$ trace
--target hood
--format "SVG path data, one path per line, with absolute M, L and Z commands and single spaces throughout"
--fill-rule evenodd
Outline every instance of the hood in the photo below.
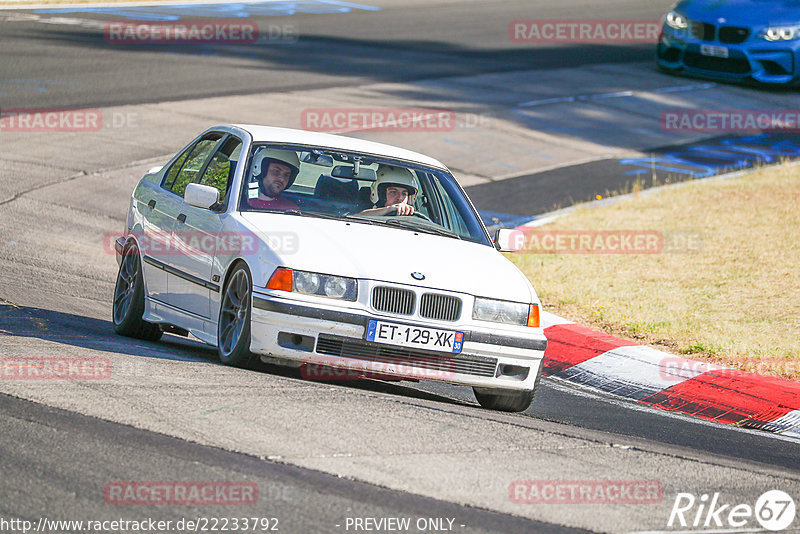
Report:
M 245 212 L 239 215 L 251 231 L 262 236 L 277 235 L 287 237 L 287 243 L 294 243 L 278 251 L 264 250 L 259 254 L 261 262 L 302 270 L 439 289 L 520 302 L 536 300 L 535 293 L 525 276 L 508 260 L 492 247 L 467 241 L 378 225 L 274 213 Z M 414 272 L 424 274 L 425 280 L 417 281 L 410 275 Z
M 686 0 L 678 3 L 675 9 L 682 13 L 690 19 L 709 23 L 756 28 L 777 24 L 795 24 L 800 23 L 800 0 Z M 720 17 L 725 22 L 719 22 Z

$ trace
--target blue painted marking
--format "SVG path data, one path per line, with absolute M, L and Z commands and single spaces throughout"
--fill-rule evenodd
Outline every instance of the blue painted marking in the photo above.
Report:
M 499 226 L 507 228 L 515 228 L 536 219 L 536 217 L 528 216 L 524 216 L 481 210 L 477 211 L 486 226 Z
M 380 7 L 336 0 L 302 0 L 298 1 L 266 1 L 202 4 L 185 4 L 162 6 L 148 6 L 134 7 L 129 6 L 50 8 L 37 9 L 35 13 L 49 14 L 58 13 L 93 13 L 111 15 L 132 20 L 155 21 L 175 21 L 188 17 L 248 18 L 252 16 L 289 16 L 301 13 L 308 14 L 325 14 L 348 13 L 355 10 L 380 11 Z
M 0 78 L 0 84 L 18 84 L 41 85 L 82 85 L 82 82 L 74 82 L 60 81 L 44 80 L 22 79 Z
M 72 86 L 83 85 L 79 82 L 65 82 L 61 81 L 39 80 L 0 78 L 0 85 L 14 85 L 23 86 L 20 88 L 24 91 L 48 92 L 48 88 L 41 85 L 65 85 Z M 4 94 L 1 91 L 0 94 Z
M 779 158 L 800 156 L 800 144 L 790 139 L 781 140 L 772 134 L 764 134 L 724 139 L 717 145 L 699 145 L 683 147 L 679 150 L 661 155 L 657 157 L 627 158 L 618 160 L 621 165 L 637 167 L 639 168 L 625 172 L 625 175 L 649 174 L 654 169 L 700 178 L 712 176 L 725 169 L 747 168 L 761 161 L 769 163 Z

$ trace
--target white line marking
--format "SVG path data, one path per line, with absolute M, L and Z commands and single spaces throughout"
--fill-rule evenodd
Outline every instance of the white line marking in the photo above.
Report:
M 624 408 L 672 419 L 677 419 L 689 424 L 694 424 L 704 426 L 711 426 L 721 430 L 727 430 L 733 432 L 741 432 L 765 438 L 795 443 L 800 443 L 800 439 L 790 437 L 783 434 L 775 434 L 759 430 L 729 425 L 674 411 L 670 411 L 656 408 L 650 405 L 641 403 L 633 399 L 615 396 L 606 392 L 584 385 L 574 383 L 554 375 L 541 378 L 555 389 L 566 393 L 593 400 L 603 402 Z M 669 531 L 674 534 L 678 532 Z
M 689 91 L 710 89 L 715 87 L 718 85 L 715 83 L 706 83 L 702 84 L 693 84 L 681 86 L 670 87 L 666 87 L 653 90 L 652 92 L 657 93 L 689 92 Z
M 725 529 L 703 530 L 669 530 L 647 531 L 638 531 L 627 533 L 630 534 L 730 534 L 749 533 L 768 532 L 764 529 L 760 529 L 754 528 L 752 529 Z
M 635 345 L 618 347 L 564 370 L 561 375 L 571 381 L 582 383 L 618 396 L 639 400 L 691 379 L 690 372 L 677 372 L 664 363 L 670 362 L 677 367 L 677 362 L 683 359 L 646 346 Z
M 771 422 L 764 425 L 762 429 L 772 432 L 777 432 L 782 433 L 785 435 L 800 437 L 800 410 L 794 410 Z
M 558 103 L 596 100 L 610 98 L 619 98 L 643 95 L 649 93 L 663 93 L 686 92 L 711 89 L 718 85 L 714 83 L 703 83 L 678 86 L 664 87 L 646 91 L 630 90 L 625 90 L 613 92 L 557 97 L 530 101 L 521 103 L 516 106 L 521 107 L 532 107 Z

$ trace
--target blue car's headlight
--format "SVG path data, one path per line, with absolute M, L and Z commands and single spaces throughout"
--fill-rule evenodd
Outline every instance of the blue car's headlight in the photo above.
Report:
M 770 27 L 762 31 L 759 35 L 762 38 L 768 41 L 786 41 L 800 39 L 800 25 L 796 25 L 792 26 L 776 26 Z
M 674 10 L 667 13 L 665 17 L 665 23 L 671 28 L 680 30 L 688 28 L 689 23 L 687 18 L 683 15 Z

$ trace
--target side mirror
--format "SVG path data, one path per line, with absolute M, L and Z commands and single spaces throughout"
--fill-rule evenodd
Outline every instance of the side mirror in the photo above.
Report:
M 186 186 L 184 195 L 184 199 L 187 204 L 200 208 L 213 210 L 219 206 L 219 191 L 214 187 L 195 183 L 191 183 Z
M 494 240 L 496 248 L 502 252 L 518 252 L 524 248 L 524 234 L 521 230 L 507 229 L 497 229 Z

